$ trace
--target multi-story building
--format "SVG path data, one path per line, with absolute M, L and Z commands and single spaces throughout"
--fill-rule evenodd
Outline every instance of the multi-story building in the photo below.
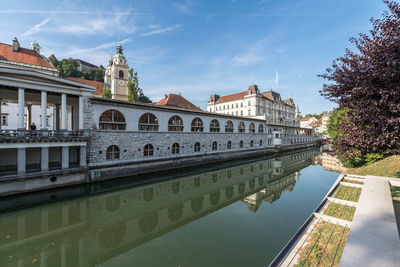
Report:
M 257 85 L 250 85 L 247 91 L 223 96 L 215 95 L 211 95 L 210 99 L 207 104 L 207 111 L 222 114 L 232 115 L 255 118 L 260 118 L 265 119 L 267 123 L 276 125 L 300 127 L 300 113 L 292 98 L 282 99 L 279 93 L 273 91 L 269 91 L 261 93 Z

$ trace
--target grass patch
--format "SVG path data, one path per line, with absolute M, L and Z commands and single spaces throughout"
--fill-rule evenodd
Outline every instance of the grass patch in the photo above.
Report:
M 395 200 L 400 201 L 400 187 L 390 186 L 391 194 L 393 200 Z
M 363 185 L 364 183 L 364 182 L 352 180 L 346 179 L 344 179 L 343 182 L 357 184 Z
M 330 202 L 325 210 L 324 209 L 324 214 L 334 217 L 350 221 L 354 220 L 353 219 L 356 208 L 351 206 L 343 205 L 331 202 L 331 204 Z
M 325 222 L 319 222 L 314 229 L 309 238 L 305 247 L 301 249 L 299 258 L 298 263 L 294 266 L 338 266 L 342 255 L 349 231 L 349 228 Z
M 361 167 L 348 169 L 348 173 L 350 174 L 361 175 L 369 175 L 389 177 L 400 178 L 400 155 L 394 155 L 396 156 L 391 156 L 378 161 L 366 166 Z
M 356 202 L 358 202 L 361 192 L 362 189 L 360 188 L 353 187 L 340 185 L 338 189 L 336 191 L 333 196 L 335 198 Z

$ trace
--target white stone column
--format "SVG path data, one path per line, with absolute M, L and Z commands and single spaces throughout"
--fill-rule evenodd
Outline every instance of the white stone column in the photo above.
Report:
M 41 150 L 41 171 L 43 172 L 47 172 L 49 169 L 49 148 L 47 147 L 42 147 Z
M 78 261 L 79 267 L 83 267 L 84 265 L 84 258 L 86 258 L 85 251 L 84 242 L 83 238 L 80 238 L 78 242 Z
M 42 111 L 41 116 L 42 114 L 41 126 L 41 130 L 47 130 L 47 92 L 45 91 L 41 91 L 41 107 Z
M 80 167 L 86 167 L 87 163 L 86 162 L 86 146 L 80 146 Z
M 18 158 L 17 167 L 17 174 L 20 175 L 25 175 L 26 173 L 26 148 L 17 148 L 18 153 L 17 160 Z
M 67 267 L 67 246 L 66 244 L 62 244 L 61 247 L 61 267 Z
M 66 94 L 62 94 L 61 97 L 61 119 L 62 123 L 61 130 L 66 130 L 67 128 L 67 103 Z
M 84 122 L 83 124 L 84 120 L 83 118 L 84 116 L 84 104 L 83 97 L 81 96 L 79 96 L 79 130 L 85 129 L 84 128 Z
M 68 205 L 63 204 L 61 208 L 62 212 L 62 224 L 63 226 L 67 226 L 69 223 L 69 210 Z
M 25 215 L 23 213 L 19 213 L 17 216 L 17 237 L 19 240 L 25 238 L 26 230 L 26 224 Z
M 47 265 L 47 251 L 42 251 L 40 254 L 41 258 L 40 263 L 40 267 L 46 267 Z
M 24 130 L 24 114 L 25 116 L 24 107 L 24 101 L 25 103 L 24 96 L 24 89 L 22 88 L 18 88 L 18 129 L 20 130 Z
M 42 208 L 41 211 L 41 233 L 44 234 L 48 232 L 49 221 L 49 217 L 48 210 L 46 208 Z
M 62 169 L 68 169 L 69 167 L 69 147 L 67 146 L 63 146 L 62 149 L 62 162 L 61 166 L 62 164 Z

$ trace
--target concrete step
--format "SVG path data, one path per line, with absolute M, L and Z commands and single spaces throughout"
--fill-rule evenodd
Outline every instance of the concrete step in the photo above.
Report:
M 340 182 L 341 185 L 346 186 L 358 188 L 361 188 L 362 190 L 363 186 L 364 185 L 358 184 L 348 183 L 344 182 Z
M 351 225 L 351 222 L 346 220 L 341 219 L 334 217 L 319 213 L 314 213 L 314 215 L 317 219 L 321 219 L 323 221 L 331 223 L 341 225 L 339 226 L 349 227 L 350 229 Z
M 331 197 L 328 197 L 328 202 L 331 202 L 339 204 L 353 207 L 357 207 L 357 204 L 359 203 L 356 202 L 344 200 Z

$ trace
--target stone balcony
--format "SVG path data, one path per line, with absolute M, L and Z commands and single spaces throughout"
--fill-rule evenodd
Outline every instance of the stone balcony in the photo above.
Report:
M 15 142 L 19 143 L 24 142 L 64 142 L 83 141 L 87 141 L 89 137 L 88 132 L 83 130 L 70 131 L 62 130 L 0 130 L 0 143 L 11 143 L 9 142 L 15 143 Z

